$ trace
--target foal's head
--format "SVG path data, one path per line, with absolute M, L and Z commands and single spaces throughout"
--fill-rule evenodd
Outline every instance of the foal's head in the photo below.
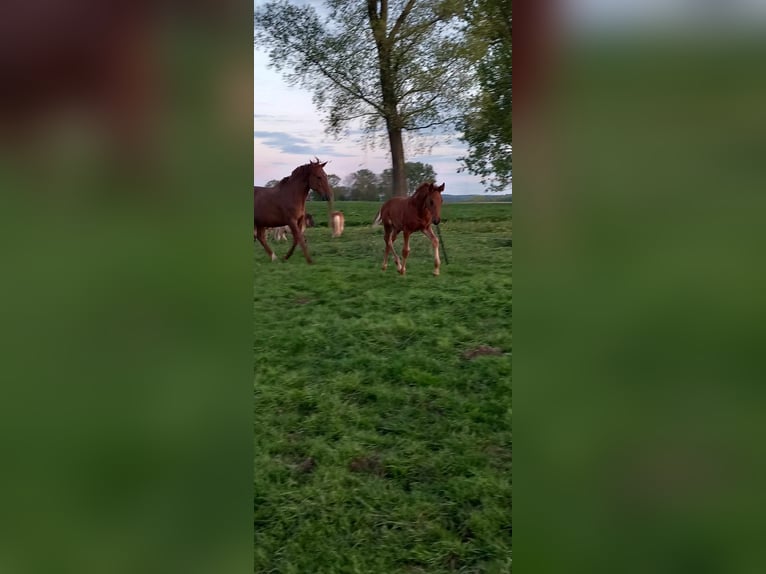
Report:
M 434 183 L 423 183 L 413 195 L 421 199 L 423 207 L 430 213 L 432 222 L 438 225 L 440 222 L 440 213 L 443 200 L 441 194 L 445 187 L 443 182 L 439 187 Z
M 309 168 L 309 187 L 317 192 L 323 199 L 328 200 L 332 198 L 332 191 L 325 172 L 323 168 L 327 162 L 320 163 L 318 159 L 316 161 L 312 161 L 308 164 Z

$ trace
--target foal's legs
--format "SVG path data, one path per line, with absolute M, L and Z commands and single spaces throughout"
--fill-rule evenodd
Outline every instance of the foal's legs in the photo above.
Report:
M 388 265 L 389 255 L 393 250 L 393 241 L 392 236 L 393 230 L 390 226 L 385 226 L 384 231 L 385 250 L 384 259 L 382 267 L 382 270 L 385 271 Z M 396 257 L 395 251 L 394 256 Z
M 403 235 L 404 239 L 403 238 L 404 243 L 402 251 L 402 262 L 400 268 L 398 265 L 398 270 L 401 275 L 404 275 L 406 272 L 406 261 L 408 256 L 410 252 L 410 248 L 409 243 L 411 232 L 409 231 L 404 231 Z
M 392 254 L 398 271 L 401 266 L 401 262 L 396 252 L 394 247 L 394 243 L 397 237 L 398 233 L 395 229 L 389 228 L 386 232 L 385 238 L 386 242 L 386 250 L 384 259 L 384 263 L 382 268 L 384 271 L 387 269 L 388 261 L 388 257 L 389 253 Z
M 439 245 L 439 241 L 430 226 L 423 230 L 423 233 L 430 239 L 432 246 L 434 250 L 434 268 L 433 275 L 438 276 L 440 272 L 440 264 Z
M 297 220 L 293 220 L 288 224 L 291 230 L 293 237 L 293 243 L 285 257 L 285 261 L 292 255 L 297 244 L 300 244 L 307 262 L 309 264 L 313 263 L 308 251 L 305 239 L 301 231 Z
M 265 238 L 266 228 L 264 227 L 256 227 L 254 234 L 256 238 L 261 244 L 264 248 L 273 262 L 277 258 L 275 254 L 268 245 Z

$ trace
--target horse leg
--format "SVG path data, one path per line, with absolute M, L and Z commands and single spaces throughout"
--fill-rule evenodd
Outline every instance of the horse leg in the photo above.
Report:
M 292 254 L 297 244 L 299 243 L 302 249 L 307 262 L 307 263 L 312 264 L 313 262 L 308 252 L 307 246 L 302 232 L 297 221 L 290 221 L 289 226 L 293 235 L 293 244 L 285 258 L 288 259 Z
M 399 233 L 394 229 L 391 234 L 389 243 L 390 247 L 390 251 L 393 256 L 397 269 L 397 271 L 401 272 L 402 263 L 394 247 L 394 243 Z
M 307 225 L 306 226 L 306 221 L 305 214 L 300 217 L 298 221 L 300 230 L 303 235 L 306 242 L 308 241 L 306 237 L 305 236 L 305 232 Z
M 289 259 L 293 253 L 297 244 L 297 240 L 295 234 L 291 228 L 291 232 L 293 237 L 293 242 L 285 257 L 285 260 Z
M 402 251 L 402 261 L 401 268 L 399 268 L 399 273 L 403 276 L 406 272 L 406 261 L 408 256 L 410 252 L 410 248 L 409 243 L 411 232 L 407 231 L 404 231 L 404 243 Z
M 263 247 L 273 262 L 277 258 L 275 254 L 268 245 L 265 238 L 266 228 L 262 227 L 255 228 L 256 232 L 256 237 Z
M 433 274 L 438 277 L 440 270 L 439 240 L 433 232 L 433 231 L 430 227 L 427 228 L 422 231 L 430 240 L 434 251 L 434 269 Z
M 390 227 L 386 226 L 384 230 L 385 251 L 383 264 L 381 269 L 384 271 L 387 269 L 390 252 L 394 250 L 393 249 L 391 238 L 392 230 Z

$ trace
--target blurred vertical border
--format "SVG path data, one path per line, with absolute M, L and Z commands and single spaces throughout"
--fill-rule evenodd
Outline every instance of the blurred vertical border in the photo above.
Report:
M 0 413 L 0 572 L 244 572 L 252 568 L 252 295 L 250 223 L 252 168 L 252 6 L 229 1 L 73 0 L 11 0 L 0 7 L 0 307 L 2 366 Z
M 517 3 L 515 10 L 515 274 L 514 355 L 515 413 L 514 555 L 521 572 L 762 572 L 766 567 L 761 546 L 764 510 L 763 414 L 765 393 L 763 364 L 765 271 L 763 261 L 766 203 L 766 9 L 758 2 L 610 2 Z

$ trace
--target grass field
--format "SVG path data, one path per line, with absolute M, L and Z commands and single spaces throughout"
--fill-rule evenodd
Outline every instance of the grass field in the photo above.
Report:
M 441 231 L 450 261 L 435 278 L 430 244 L 422 234 L 413 235 L 406 277 L 399 276 L 392 261 L 387 272 L 380 271 L 383 252 L 382 228 L 369 227 L 380 204 L 359 202 L 335 203 L 347 216 L 344 236 L 331 239 L 325 203 L 306 204 L 319 226 L 306 231 L 315 265 L 307 265 L 299 248 L 289 261 L 270 262 L 260 244 L 254 246 L 254 445 L 254 571 L 288 573 L 378 573 L 451 572 L 502 573 L 511 571 L 511 412 L 511 290 L 511 204 L 451 204 L 443 206 Z M 279 256 L 286 254 L 289 242 L 271 242 Z

